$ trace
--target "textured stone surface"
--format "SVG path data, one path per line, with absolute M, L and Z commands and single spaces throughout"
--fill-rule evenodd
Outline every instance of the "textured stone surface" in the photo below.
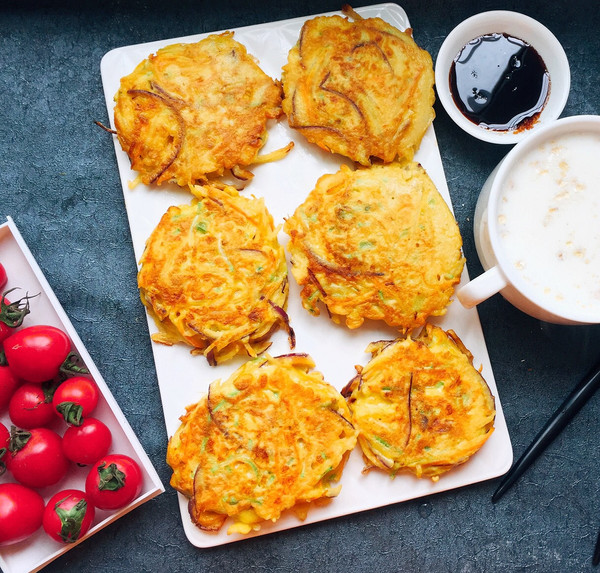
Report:
M 170 475 L 164 460 L 167 440 L 143 309 L 136 290 L 134 259 L 112 141 L 93 121 L 108 122 L 100 75 L 100 60 L 112 47 L 231 28 L 339 9 L 341 4 L 332 0 L 193 1 L 159 2 L 153 0 L 88 2 L 38 1 L 4 1 L 0 9 L 0 215 L 12 216 L 166 485 Z M 175 492 L 170 490 L 105 529 L 49 566 L 48 572 L 77 568 L 82 571 L 401 571 L 476 572 L 487 571 L 583 571 L 591 569 L 591 557 L 600 523 L 600 492 L 597 431 L 600 414 L 600 395 L 596 395 L 514 488 L 495 506 L 490 499 L 498 481 L 490 482 L 215 549 L 199 550 L 190 545 L 183 534 Z M 480 306 L 480 315 L 516 457 L 522 452 L 553 411 L 600 354 L 600 329 L 549 326 L 523 315 L 498 296 Z M 599 12 L 594 2 L 504 2 L 461 0 L 454 2 L 404 1 L 417 41 L 435 57 L 446 34 L 461 20 L 479 11 L 501 8 L 523 11 L 549 26 L 564 45 L 572 68 L 572 90 L 564 115 L 599 113 L 597 79 L 600 68 Z M 481 273 L 472 238 L 472 216 L 479 188 L 508 148 L 478 142 L 457 129 L 437 104 L 436 131 L 456 214 L 463 233 L 470 275 Z

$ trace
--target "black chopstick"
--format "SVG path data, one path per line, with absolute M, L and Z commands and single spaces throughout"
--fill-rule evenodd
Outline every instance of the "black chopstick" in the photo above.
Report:
M 600 386 L 600 361 L 583 379 L 573 390 L 551 417 L 529 446 L 505 476 L 492 497 L 492 502 L 496 503 L 554 439 L 575 415 Z
M 592 560 L 592 564 L 593 566 L 597 566 L 600 562 L 600 531 L 599 531 L 596 543 Z

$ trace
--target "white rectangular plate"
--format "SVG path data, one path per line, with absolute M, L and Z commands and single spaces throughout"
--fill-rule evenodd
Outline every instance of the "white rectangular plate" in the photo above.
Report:
M 375 471 L 362 475 L 363 463 L 359 450 L 353 452 L 344 471 L 341 494 L 327 506 L 312 509 L 304 523 L 287 513 L 275 524 L 265 524 L 256 535 L 260 535 L 448 490 L 499 476 L 506 472 L 512 463 L 512 448 L 476 310 L 466 310 L 455 301 L 444 318 L 436 322 L 445 328 L 453 328 L 469 348 L 496 398 L 497 411 L 496 430 L 481 450 L 469 462 L 445 475 L 437 483 L 401 474 L 394 479 Z M 307 143 L 283 121 L 270 124 L 268 142 L 263 152 L 281 148 L 293 139 L 295 147 L 284 160 L 252 168 L 255 177 L 243 193 L 263 197 L 277 224 L 292 214 L 313 188 L 319 176 L 338 171 L 342 159 Z M 399 334 L 384 325 L 371 323 L 353 331 L 331 322 L 326 313 L 319 317 L 312 316 L 301 307 L 298 285 L 291 278 L 288 311 L 297 338 L 296 351 L 309 353 L 327 381 L 340 390 L 355 374 L 354 364 L 365 364 L 371 356 L 364 353 L 369 341 L 394 338 Z M 184 345 L 170 347 L 152 344 L 168 434 L 173 435 L 186 406 L 196 402 L 214 379 L 226 379 L 241 362 L 235 361 L 210 368 L 202 356 L 193 357 Z M 115 137 L 115 149 L 136 257 L 140 259 L 147 239 L 169 205 L 190 203 L 191 194 L 168 184 L 153 189 L 140 184 L 131 190 L 128 185 L 137 175 L 130 170 L 129 160 Z M 307 18 L 289 20 L 235 29 L 235 39 L 245 45 L 250 53 L 257 57 L 263 70 L 273 78 L 279 78 L 289 50 L 297 41 L 302 24 Z M 121 77 L 130 74 L 137 64 L 161 47 L 178 42 L 196 42 L 208 35 L 204 34 L 118 48 L 107 53 L 102 60 L 101 73 L 109 115 L 113 121 L 114 100 Z M 425 167 L 447 202 L 451 203 L 434 131 L 430 127 L 415 158 Z M 208 547 L 242 539 L 242 535 L 226 535 L 227 524 L 218 534 L 204 533 L 191 523 L 187 510 L 187 500 L 180 494 L 180 507 L 184 529 L 190 542 L 198 547 Z M 380 17 L 402 30 L 410 26 L 404 9 L 394 4 L 380 4 L 356 9 L 364 17 Z M 277 332 L 269 352 L 273 356 L 290 352 L 285 332 Z M 157 331 L 154 321 L 148 316 L 149 331 L 153 333 Z M 286 245 L 287 237 L 281 232 L 279 239 Z M 462 281 L 469 280 L 465 269 Z
M 4 290 L 20 287 L 8 297 L 13 301 L 25 295 L 38 295 L 30 300 L 30 313 L 24 320 L 23 327 L 35 324 L 46 324 L 60 328 L 69 335 L 74 349 L 82 359 L 102 393 L 93 416 L 100 419 L 110 428 L 113 439 L 110 452 L 128 455 L 137 461 L 141 467 L 144 479 L 141 493 L 133 502 L 121 510 L 113 511 L 96 510 L 94 524 L 86 536 L 74 544 L 61 544 L 48 537 L 42 529 L 24 541 L 14 545 L 0 547 L 0 565 L 4 573 L 20 573 L 37 571 L 76 545 L 82 542 L 123 515 L 163 492 L 164 488 L 157 473 L 107 385 L 88 353 L 19 232 L 12 219 L 8 218 L 6 222 L 0 225 L 0 261 L 6 269 L 9 281 Z M 89 467 L 80 467 L 72 463 L 67 476 L 56 485 L 38 490 L 46 501 L 55 493 L 63 489 L 72 488 L 83 490 Z M 57 417 L 57 424 L 50 427 L 61 435 L 66 427 Z M 6 411 L 0 415 L 0 421 L 10 429 L 11 423 Z M 1 483 L 14 481 L 8 471 L 0 479 Z

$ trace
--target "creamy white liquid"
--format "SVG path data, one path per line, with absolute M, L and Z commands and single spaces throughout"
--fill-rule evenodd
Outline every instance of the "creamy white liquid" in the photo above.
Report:
M 551 305 L 559 313 L 584 313 L 592 319 L 600 316 L 600 135 L 585 133 L 564 134 L 532 150 L 518 163 L 509 175 L 498 205 L 498 228 L 502 243 L 511 265 L 528 284 L 536 290 L 537 299 Z

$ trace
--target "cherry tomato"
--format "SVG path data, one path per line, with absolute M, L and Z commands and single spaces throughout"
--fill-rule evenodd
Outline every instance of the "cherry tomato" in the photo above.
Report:
M 3 315 L 3 309 L 9 307 L 11 303 L 6 297 L 2 297 L 0 304 L 0 344 L 9 337 L 13 333 L 13 329 L 2 319 Z
M 16 289 L 10 289 L 4 293 L 0 299 L 0 342 L 4 341 L 15 332 L 15 329 L 21 326 L 26 315 L 30 313 L 29 301 L 30 297 L 28 295 L 12 303 L 5 295 Z
M 44 501 L 40 494 L 33 490 L 20 484 L 12 483 L 0 484 L 0 546 L 16 543 L 27 538 L 37 531 L 42 524 L 44 509 Z
M 59 385 L 54 394 L 53 401 L 53 406 L 58 416 L 62 418 L 68 423 L 74 425 L 80 425 L 83 418 L 88 416 L 96 408 L 100 395 L 99 388 L 93 380 L 85 377 L 78 376 L 66 380 Z
M 8 318 L 4 318 L 10 308 L 11 303 L 9 299 L 3 296 L 0 300 L 0 344 L 9 337 L 14 331 L 12 327 L 10 326 Z
M 8 279 L 6 271 L 4 266 L 0 262 L 0 289 L 4 288 L 4 286 L 6 286 Z
M 29 430 L 13 428 L 10 435 L 8 451 L 5 457 L 5 462 L 8 469 L 17 481 L 29 487 L 35 487 L 39 488 L 55 484 L 65 476 L 69 467 L 69 462 L 62 452 L 62 439 L 57 433 L 47 428 L 36 428 Z
M 128 456 L 120 454 L 111 454 L 101 458 L 91 469 L 86 479 L 85 490 L 93 504 L 100 509 L 115 509 L 123 507 L 133 501 L 141 491 L 143 478 L 141 470 L 137 462 Z
M 71 352 L 71 342 L 67 334 L 58 328 L 46 325 L 35 325 L 18 330 L 10 335 L 4 342 L 5 356 L 9 366 L 16 376 L 26 381 L 39 383 L 53 379 L 58 375 L 61 367 Z
M 45 383 L 41 384 L 33 383 L 26 383 L 17 388 L 10 400 L 9 405 L 9 415 L 13 424 L 21 428 L 30 429 L 46 426 L 55 420 L 54 409 L 52 403 L 52 398 L 54 387 L 52 384 Z
M 71 426 L 64 432 L 62 444 L 64 454 L 70 460 L 81 465 L 88 465 L 93 464 L 108 453 L 112 440 L 112 435 L 110 429 L 101 421 L 95 418 L 87 418 L 78 426 Z
M 0 410 L 4 410 L 8 405 L 12 396 L 21 383 L 8 366 L 0 366 Z
M 4 424 L 0 422 L 0 448 L 5 448 L 8 444 L 8 440 L 10 436 L 10 432 Z
M 0 423 L 0 475 L 3 475 L 5 473 L 6 467 L 4 460 L 7 450 L 10 433 L 4 424 Z
M 83 491 L 72 489 L 67 489 L 59 492 L 50 498 L 46 506 L 43 516 L 43 528 L 50 537 L 57 541 L 65 543 L 72 543 L 83 537 L 89 529 L 94 519 L 95 509 Z

